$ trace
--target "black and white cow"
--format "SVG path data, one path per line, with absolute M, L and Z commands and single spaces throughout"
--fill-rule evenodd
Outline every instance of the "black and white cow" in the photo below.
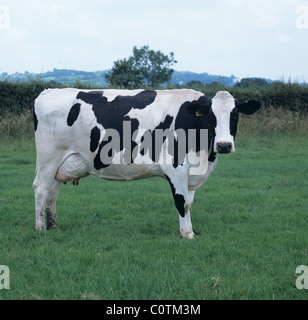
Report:
M 260 108 L 260 103 L 252 100 L 241 104 L 225 91 L 217 92 L 213 100 L 194 90 L 159 90 L 155 91 L 137 90 L 82 90 L 67 88 L 69 89 L 50 89 L 43 91 L 35 101 L 34 116 L 35 135 L 37 154 L 36 174 L 34 182 L 36 219 L 35 230 L 45 229 L 45 205 L 47 213 L 47 228 L 56 228 L 56 202 L 61 184 L 71 180 L 75 182 L 81 178 L 91 175 L 110 180 L 128 180 L 141 179 L 156 176 L 164 178 L 169 182 L 180 221 L 180 236 L 188 238 L 194 238 L 190 215 L 195 191 L 205 182 L 217 163 L 218 153 L 229 153 L 235 151 L 234 140 L 236 133 L 239 113 L 252 114 Z

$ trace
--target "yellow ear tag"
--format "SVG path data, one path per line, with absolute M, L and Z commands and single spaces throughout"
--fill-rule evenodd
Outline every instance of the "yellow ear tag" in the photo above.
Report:
M 196 110 L 196 116 L 199 117 L 204 115 L 198 110 L 197 112 Z

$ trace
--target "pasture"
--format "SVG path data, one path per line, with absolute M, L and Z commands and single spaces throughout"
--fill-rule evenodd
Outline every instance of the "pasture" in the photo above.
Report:
M 90 177 L 81 180 L 79 186 L 63 185 L 58 199 L 57 212 L 59 229 L 42 232 L 34 231 L 34 197 L 32 185 L 35 168 L 35 153 L 34 140 L 31 135 L 12 139 L 0 139 L 0 264 L 10 268 L 10 290 L 0 290 L 0 299 L 184 299 L 276 299 L 308 299 L 308 290 L 300 290 L 295 287 L 297 265 L 308 265 L 308 202 L 307 198 L 308 190 L 307 174 L 308 162 L 307 134 L 278 134 L 273 136 L 268 134 L 239 134 L 236 143 L 236 153 L 219 157 L 218 165 L 207 182 L 196 193 L 192 213 L 192 221 L 196 236 L 194 240 L 179 239 L 179 223 L 170 188 L 167 182 L 159 178 L 130 182 L 111 182 Z

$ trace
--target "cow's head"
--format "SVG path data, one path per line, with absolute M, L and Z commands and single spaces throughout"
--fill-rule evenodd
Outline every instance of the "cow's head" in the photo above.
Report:
M 200 99 L 199 104 L 193 104 L 189 111 L 196 116 L 202 115 L 207 116 L 209 133 L 214 140 L 213 148 L 215 153 L 229 153 L 235 151 L 234 141 L 237 130 L 237 126 L 239 113 L 248 114 L 252 114 L 259 110 L 261 106 L 259 102 L 252 100 L 243 103 L 236 101 L 228 91 L 218 91 L 212 100 L 204 97 Z
M 209 116 L 210 122 L 210 131 L 212 128 L 212 134 L 215 135 L 214 144 L 214 152 L 223 153 L 229 153 L 235 151 L 235 147 L 234 143 L 235 137 L 237 130 L 237 125 L 238 121 L 239 113 L 248 114 L 252 114 L 259 110 L 261 106 L 259 102 L 252 100 L 243 103 L 236 101 L 230 93 L 226 91 L 218 91 L 212 100 L 212 105 Z

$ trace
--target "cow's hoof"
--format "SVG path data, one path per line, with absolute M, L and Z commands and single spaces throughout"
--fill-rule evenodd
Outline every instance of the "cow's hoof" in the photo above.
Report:
M 188 239 L 194 239 L 194 234 L 193 230 L 192 232 L 182 232 L 181 230 L 180 235 L 180 237 Z
M 58 229 L 57 223 L 48 223 L 47 226 L 47 230 L 56 229 Z
M 37 224 L 36 224 L 34 228 L 35 231 L 45 231 L 46 230 L 45 225 Z

